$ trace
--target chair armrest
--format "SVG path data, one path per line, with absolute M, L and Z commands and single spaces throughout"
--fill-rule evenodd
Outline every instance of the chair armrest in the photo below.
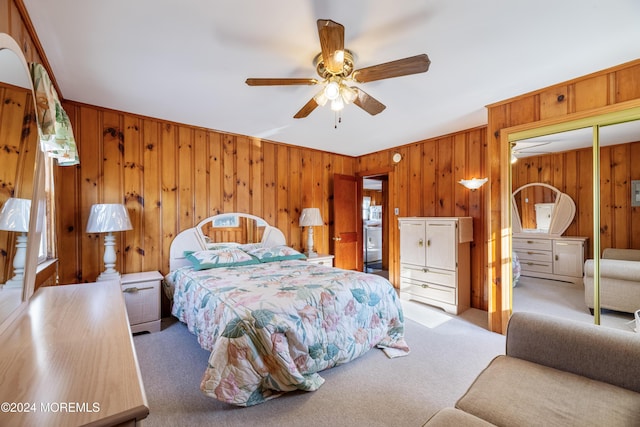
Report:
M 614 259 L 600 259 L 600 278 L 609 278 L 637 282 L 640 287 L 640 262 Z M 593 277 L 594 264 L 593 260 L 585 260 L 584 273 L 585 277 Z
M 640 249 L 625 249 L 611 248 L 607 248 L 603 251 L 602 258 L 632 261 L 640 261 Z
M 549 316 L 531 313 L 518 312 L 513 314 L 508 324 L 506 340 L 506 355 L 583 376 L 638 392 L 640 392 L 640 334 Z

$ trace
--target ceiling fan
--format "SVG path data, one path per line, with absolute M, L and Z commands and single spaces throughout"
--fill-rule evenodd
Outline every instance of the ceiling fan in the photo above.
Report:
M 519 141 L 511 143 L 511 163 L 515 163 L 520 157 L 525 157 L 533 155 L 545 154 L 549 154 L 549 151 L 531 151 L 531 149 L 538 147 L 544 146 L 549 144 L 553 141 L 545 141 L 541 142 L 537 141 Z
M 332 110 L 337 112 L 342 110 L 345 104 L 353 103 L 372 115 L 376 115 L 385 109 L 385 105 L 350 83 L 363 83 L 390 78 L 426 72 L 431 64 L 428 56 L 424 54 L 414 56 L 360 69 L 355 69 L 354 60 L 354 54 L 344 48 L 344 26 L 331 20 L 319 19 L 317 24 L 321 48 L 321 52 L 314 58 L 314 64 L 320 79 L 312 78 L 248 78 L 245 83 L 250 86 L 301 85 L 309 85 L 324 84 L 323 88 L 313 97 L 295 114 L 294 118 L 306 118 L 317 106 L 324 106 L 329 100 Z

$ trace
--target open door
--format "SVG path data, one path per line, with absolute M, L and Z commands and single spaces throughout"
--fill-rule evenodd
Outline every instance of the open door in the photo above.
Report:
M 362 256 L 362 233 L 361 190 L 362 186 L 361 181 L 354 176 L 334 174 L 333 190 L 334 198 L 333 208 L 334 230 L 332 238 L 334 246 L 334 263 L 336 267 L 346 269 L 360 271 L 363 265 Z

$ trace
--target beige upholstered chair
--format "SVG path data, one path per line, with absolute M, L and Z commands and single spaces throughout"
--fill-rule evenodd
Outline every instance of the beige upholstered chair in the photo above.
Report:
M 600 302 L 601 308 L 630 313 L 640 310 L 640 250 L 634 249 L 620 249 L 606 248 L 603 253 L 600 263 Z M 584 275 L 585 303 L 593 314 L 594 305 L 593 276 L 593 259 L 585 261 Z

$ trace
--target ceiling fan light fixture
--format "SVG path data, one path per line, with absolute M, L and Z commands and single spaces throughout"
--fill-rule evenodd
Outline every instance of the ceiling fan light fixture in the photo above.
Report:
M 329 100 L 333 101 L 337 99 L 340 95 L 340 86 L 338 82 L 334 80 L 331 80 L 326 86 L 324 90 L 324 96 Z
M 339 96 L 331 101 L 331 109 L 334 111 L 341 111 L 344 107 L 344 102 L 342 98 L 342 97 Z
M 327 103 L 328 99 L 325 94 L 325 89 L 323 89 L 317 93 L 314 97 L 315 102 L 320 106 L 324 106 Z
M 345 84 L 341 84 L 340 91 L 341 96 L 343 99 L 344 103 L 349 104 L 353 102 L 354 102 L 357 97 L 357 94 L 355 90 Z

